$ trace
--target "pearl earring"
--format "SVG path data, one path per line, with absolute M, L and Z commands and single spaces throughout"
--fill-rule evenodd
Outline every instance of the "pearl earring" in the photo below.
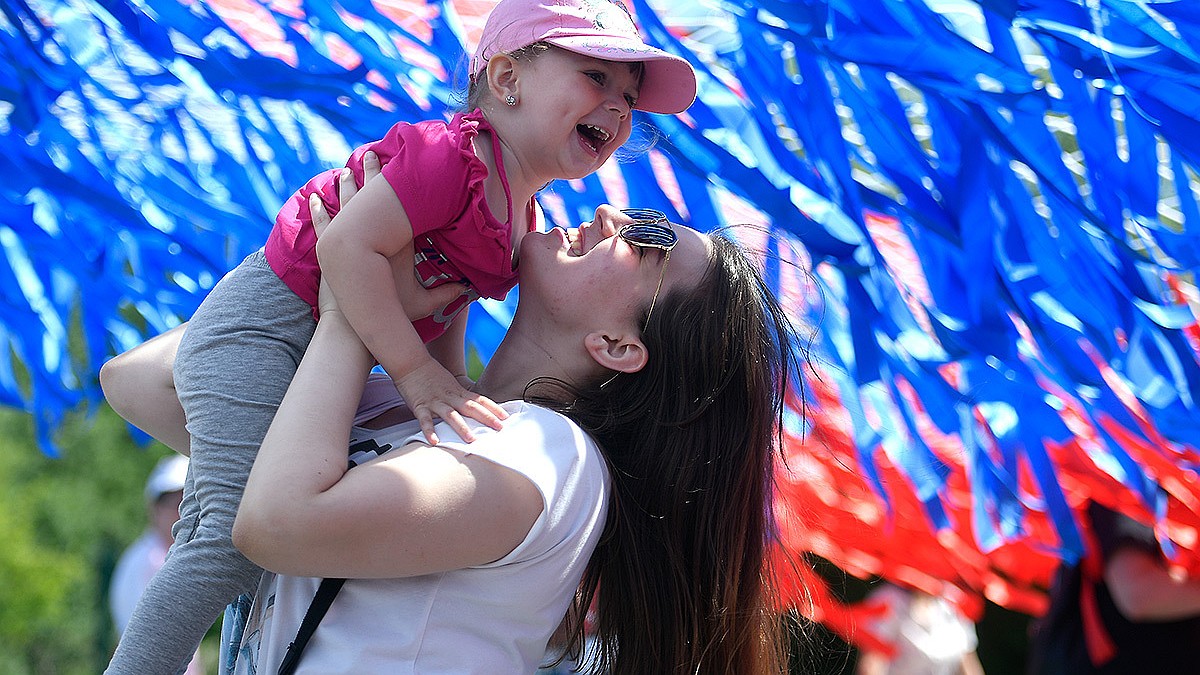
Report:
M 516 106 L 517 102 L 517 98 L 514 95 L 510 94 L 504 98 L 506 104 L 511 107 Z

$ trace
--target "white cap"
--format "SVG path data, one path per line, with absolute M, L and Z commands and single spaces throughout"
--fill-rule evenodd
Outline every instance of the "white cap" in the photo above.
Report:
M 182 455 L 174 454 L 161 459 L 150 474 L 145 487 L 145 495 L 148 502 L 154 502 L 166 494 L 183 490 L 189 464 L 188 458 Z

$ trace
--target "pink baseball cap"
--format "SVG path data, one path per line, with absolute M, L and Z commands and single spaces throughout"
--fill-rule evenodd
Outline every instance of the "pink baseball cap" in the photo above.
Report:
M 538 42 L 544 42 L 572 52 L 610 61 L 644 63 L 644 73 L 635 109 L 657 113 L 674 114 L 686 110 L 695 99 L 697 88 L 695 72 L 686 60 L 645 44 L 624 4 L 610 0 L 501 0 L 489 15 L 471 62 L 471 75 L 476 76 L 494 54 L 511 52 Z

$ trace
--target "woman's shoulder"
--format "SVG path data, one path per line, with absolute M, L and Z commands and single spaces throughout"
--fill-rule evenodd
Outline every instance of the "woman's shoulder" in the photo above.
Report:
M 602 530 L 609 499 L 610 482 L 609 471 L 597 444 L 579 425 L 560 413 L 532 403 L 513 401 L 501 404 L 509 414 L 501 430 L 492 432 L 493 443 L 481 443 L 482 437 L 464 448 L 464 452 L 470 452 L 520 474 L 530 481 L 542 496 L 543 509 L 523 542 L 494 565 L 504 565 L 523 560 L 534 560 L 553 550 L 577 550 L 572 547 L 561 548 L 560 543 L 569 540 L 578 541 L 588 552 Z
M 581 449 L 596 449 L 596 443 L 586 431 L 566 415 L 537 404 L 519 400 L 506 402 L 500 405 L 509 415 L 502 425 L 502 429 L 495 432 L 501 436 L 506 444 L 528 440 L 551 449 L 565 445 Z
M 522 400 L 511 400 L 500 404 L 511 415 L 519 415 L 548 424 L 567 424 L 573 426 L 578 426 L 568 417 L 556 411 L 541 405 Z
M 579 441 L 598 448 L 596 441 L 577 422 L 567 415 L 542 405 L 525 401 L 510 401 L 502 404 L 503 408 L 509 412 L 510 419 L 515 418 L 539 427 L 571 434 L 578 437 Z
M 500 430 L 495 430 L 471 419 L 466 420 L 476 437 L 475 442 L 467 443 L 446 423 L 438 423 L 437 430 L 441 446 L 470 454 L 488 455 L 494 453 L 505 453 L 519 448 L 526 453 L 542 451 L 546 453 L 578 455 L 582 453 L 598 455 L 598 447 L 589 434 L 567 416 L 543 406 L 514 399 L 500 405 L 508 414 Z M 354 426 L 351 436 L 351 451 L 367 448 L 376 454 L 414 442 L 423 442 L 424 436 L 415 420 L 406 420 L 400 423 L 374 428 Z
M 521 401 L 509 401 L 500 405 L 509 413 L 500 430 L 494 430 L 479 424 L 473 430 L 477 439 L 471 443 L 457 442 L 447 443 L 443 436 L 443 445 L 449 445 L 465 454 L 477 455 L 530 476 L 540 475 L 547 479 L 556 481 L 573 476 L 580 478 L 587 475 L 599 477 L 602 482 L 606 469 L 599 447 L 591 436 L 568 417 L 543 406 Z

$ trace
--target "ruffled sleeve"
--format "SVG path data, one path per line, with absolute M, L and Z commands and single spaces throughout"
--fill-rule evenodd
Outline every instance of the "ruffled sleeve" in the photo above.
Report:
M 492 131 L 479 110 L 469 114 L 458 113 L 449 123 L 433 122 L 397 126 L 373 147 L 384 163 L 383 174 L 401 201 L 412 227 L 414 239 L 428 236 L 442 254 L 465 276 L 480 295 L 487 297 L 502 297 L 516 282 L 511 266 L 511 229 L 508 223 L 498 221 L 491 213 L 486 202 L 484 183 L 489 174 L 488 168 L 475 153 L 472 140 L 482 131 Z
M 474 152 L 473 139 L 478 135 L 481 123 L 487 125 L 476 112 L 470 115 L 458 114 L 449 123 L 431 122 L 398 125 L 374 146 L 384 165 L 382 173 L 399 197 L 413 228 L 414 236 L 420 236 L 458 221 L 471 205 L 471 211 L 487 213 L 482 190 L 489 170 Z

